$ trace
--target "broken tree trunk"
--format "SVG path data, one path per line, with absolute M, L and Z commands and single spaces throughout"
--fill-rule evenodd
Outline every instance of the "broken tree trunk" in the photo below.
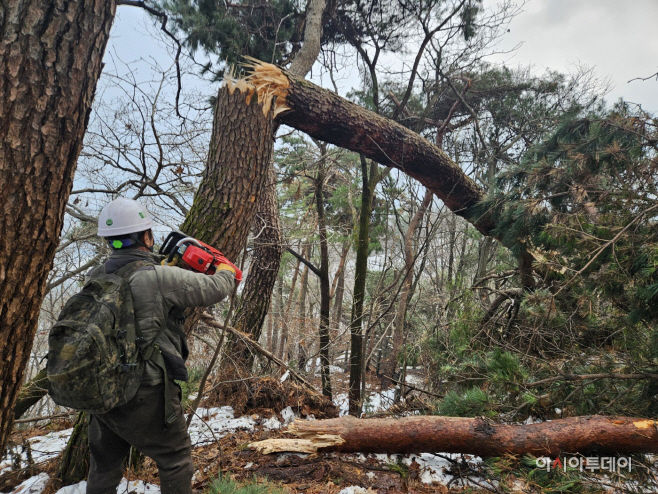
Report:
M 250 67 L 252 71 L 248 78 L 260 91 L 266 91 L 277 96 L 275 113 L 280 122 L 302 131 L 315 138 L 361 154 L 383 165 L 396 168 L 419 181 L 440 198 L 450 210 L 468 220 L 485 235 L 491 235 L 494 220 L 489 217 L 473 217 L 471 208 L 483 197 L 483 191 L 442 150 L 418 134 L 392 120 L 379 115 L 273 65 L 254 60 Z
M 257 87 L 259 92 L 276 95 L 275 115 L 278 121 L 318 139 L 358 153 L 380 164 L 393 167 L 416 179 L 441 199 L 450 210 L 470 222 L 485 236 L 491 236 L 497 221 L 489 214 L 480 215 L 474 212 L 474 206 L 484 197 L 484 191 L 472 180 L 441 149 L 418 134 L 394 121 L 359 106 L 330 91 L 317 86 L 274 65 L 252 59 L 248 80 Z M 521 281 L 524 288 L 529 290 L 535 287 L 532 274 L 532 256 L 523 250 L 519 255 Z
M 430 452 L 465 453 L 485 457 L 500 456 L 506 454 L 531 454 L 537 456 L 555 456 L 561 453 L 629 454 L 658 452 L 658 422 L 642 418 L 595 416 L 575 417 L 528 425 L 507 425 L 493 424 L 481 418 L 471 418 L 428 416 L 407 417 L 399 419 L 359 419 L 349 416 L 336 419 L 312 421 L 295 421 L 287 430 L 300 439 L 272 439 L 253 443 L 249 446 L 265 454 L 276 452 L 301 452 L 310 453 L 336 451 L 346 452 L 402 454 Z

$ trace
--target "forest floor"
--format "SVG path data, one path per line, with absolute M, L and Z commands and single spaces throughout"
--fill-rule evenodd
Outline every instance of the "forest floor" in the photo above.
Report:
M 236 418 L 232 407 L 206 400 L 193 419 L 189 429 L 194 447 L 193 458 L 197 469 L 193 481 L 195 492 L 205 492 L 216 477 L 228 476 L 238 482 L 267 481 L 291 493 L 328 494 L 417 493 L 500 492 L 495 481 L 489 481 L 487 470 L 479 457 L 452 454 L 374 455 L 328 453 L 315 455 L 295 454 L 278 454 L 264 455 L 248 448 L 250 442 L 288 436 L 285 428 L 293 419 L 304 420 L 311 416 L 344 415 L 347 411 L 347 376 L 336 371 L 333 380 L 336 407 L 328 411 L 314 401 L 290 406 L 291 399 L 299 399 L 297 386 L 270 377 L 252 384 L 252 400 L 242 400 L 241 413 Z M 58 460 L 71 432 L 72 421 L 61 420 L 47 425 L 14 432 L 11 453 L 0 461 L 0 491 L 24 494 L 53 494 L 47 486 L 49 477 L 55 474 Z M 148 457 L 138 470 L 126 470 L 118 493 L 159 494 L 157 467 Z M 389 415 L 395 389 L 378 392 L 378 380 L 370 376 L 368 411 L 376 416 Z M 531 492 L 524 480 L 519 479 L 506 487 L 505 492 Z M 60 489 L 57 494 L 84 494 L 85 482 Z M 422 388 L 421 378 L 412 369 L 406 381 Z M 397 414 L 414 412 L 398 408 L 391 410 Z M 263 407 L 263 400 L 255 399 L 254 395 L 261 396 L 270 407 Z M 415 403 L 422 403 L 422 397 L 417 397 Z

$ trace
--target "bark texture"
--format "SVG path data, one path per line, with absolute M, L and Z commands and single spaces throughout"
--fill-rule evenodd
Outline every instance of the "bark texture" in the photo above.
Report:
M 280 224 L 276 194 L 276 174 L 273 166 L 269 165 L 267 169 L 267 180 L 259 196 L 258 205 L 253 227 L 255 235 L 250 267 L 243 291 L 240 305 L 236 313 L 234 327 L 238 330 L 250 336 L 253 340 L 258 341 L 270 304 L 279 269 L 282 253 Z M 250 349 L 240 340 L 236 340 L 233 347 L 234 358 L 249 368 L 252 361 Z
M 257 102 L 254 88 L 241 81 L 235 84 L 227 80 L 218 92 L 207 164 L 199 188 L 196 192 L 192 206 L 181 228 L 184 232 L 217 248 L 231 260 L 235 260 L 244 248 L 259 203 L 258 199 L 268 176 L 268 171 L 272 157 L 274 124 L 269 103 L 263 105 Z
M 258 210 L 254 228 L 256 236 L 252 261 L 239 308 L 236 314 L 236 328 L 250 335 L 252 339 L 258 340 L 269 308 L 276 281 L 282 254 L 282 242 L 278 206 L 276 199 L 276 173 L 272 162 L 267 169 L 268 183 L 258 198 Z M 320 42 L 323 30 L 322 18 L 326 5 L 326 0 L 309 0 L 304 33 L 304 44 L 293 60 L 290 68 L 291 72 L 303 77 L 309 72 L 320 51 Z M 238 362 L 249 368 L 252 361 L 249 350 L 242 342 L 236 340 L 234 350 Z M 273 127 L 268 137 L 271 136 L 272 146 L 277 127 Z
M 617 454 L 652 453 L 658 452 L 658 428 L 655 421 L 641 418 L 597 416 L 575 417 L 528 425 L 503 425 L 493 424 L 481 418 L 468 418 L 429 416 L 406 417 L 399 419 L 374 419 L 362 420 L 347 416 L 337 419 L 310 421 L 295 421 L 288 430 L 300 438 L 263 441 L 251 444 L 251 448 L 266 452 L 296 451 L 315 452 L 335 451 L 346 452 L 402 454 L 427 452 L 431 453 L 440 452 L 472 454 L 484 457 L 501 456 L 507 454 L 532 454 L 536 456 L 555 456 L 561 453 L 590 453 L 598 455 Z
M 71 189 L 73 177 L 95 90 L 102 66 L 101 62 L 116 9 L 115 0 L 55 0 L 46 3 L 35 0 L 12 0 L 0 4 L 0 201 L 4 205 L 0 223 L 0 450 L 4 450 L 14 415 L 13 407 L 21 385 L 26 362 L 29 357 L 42 299 L 60 235 L 65 208 Z
M 63 486 L 73 485 L 87 478 L 90 464 L 90 456 L 88 435 L 89 415 L 81 411 L 77 417 L 72 434 L 62 454 L 56 477 L 56 487 L 59 488 Z

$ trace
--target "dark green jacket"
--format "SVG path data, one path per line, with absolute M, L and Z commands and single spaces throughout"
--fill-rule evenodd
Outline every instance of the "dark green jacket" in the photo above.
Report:
M 167 365 L 168 377 L 183 380 L 188 377 L 184 362 L 187 357 L 187 347 L 182 326 L 182 310 L 189 307 L 206 307 L 218 303 L 232 292 L 234 285 L 234 274 L 226 270 L 221 270 L 211 276 L 193 272 L 179 268 L 159 265 L 164 256 L 148 252 L 134 249 L 115 250 L 105 264 L 105 272 L 112 273 L 129 263 L 140 260 L 147 260 L 154 264 L 142 267 L 128 279 L 134 302 L 136 321 L 146 341 L 151 343 L 163 327 L 164 331 L 155 341 L 161 348 Z M 163 381 L 162 371 L 151 362 L 147 362 L 143 384 L 154 385 Z M 101 270 L 99 266 L 89 271 L 87 277 L 94 277 Z

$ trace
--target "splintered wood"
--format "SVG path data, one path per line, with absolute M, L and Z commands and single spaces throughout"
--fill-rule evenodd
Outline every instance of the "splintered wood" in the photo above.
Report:
M 339 445 L 346 442 L 339 436 L 328 434 L 321 434 L 308 439 L 269 439 L 253 443 L 249 445 L 250 448 L 258 451 L 262 454 L 269 454 L 277 452 L 293 452 L 313 454 L 318 452 L 320 448 L 327 448 Z
M 251 57 L 245 57 L 250 61 L 243 66 L 251 71 L 245 81 L 255 87 L 260 101 L 266 101 L 269 109 L 269 105 L 274 102 L 274 107 L 273 118 L 289 109 L 286 105 L 286 97 L 290 81 L 280 68 L 275 65 L 263 62 Z
M 494 423 L 482 418 L 472 418 L 429 416 L 415 416 L 396 419 L 357 419 L 353 417 L 311 421 L 295 421 L 287 431 L 300 439 L 276 439 L 252 443 L 250 447 L 266 454 L 276 452 L 293 452 L 312 453 L 334 451 L 349 453 L 386 453 L 390 454 L 429 453 L 441 452 L 474 454 L 483 457 L 499 456 L 507 454 L 532 454 L 536 456 L 555 456 L 561 453 L 630 454 L 658 452 L 658 429 L 655 421 L 639 418 L 596 416 L 574 417 L 533 424 L 511 425 Z
M 252 72 L 247 78 L 239 78 L 235 76 L 235 71 L 233 67 L 225 72 L 224 83 L 231 95 L 233 95 L 236 89 L 245 95 L 245 103 L 249 105 L 254 94 L 257 94 L 258 102 L 262 107 L 263 114 L 267 116 L 274 103 L 273 118 L 282 112 L 288 109 L 285 105 L 285 97 L 288 85 L 288 79 L 279 68 L 274 65 L 260 62 L 250 57 L 246 57 L 253 63 L 245 64 Z

